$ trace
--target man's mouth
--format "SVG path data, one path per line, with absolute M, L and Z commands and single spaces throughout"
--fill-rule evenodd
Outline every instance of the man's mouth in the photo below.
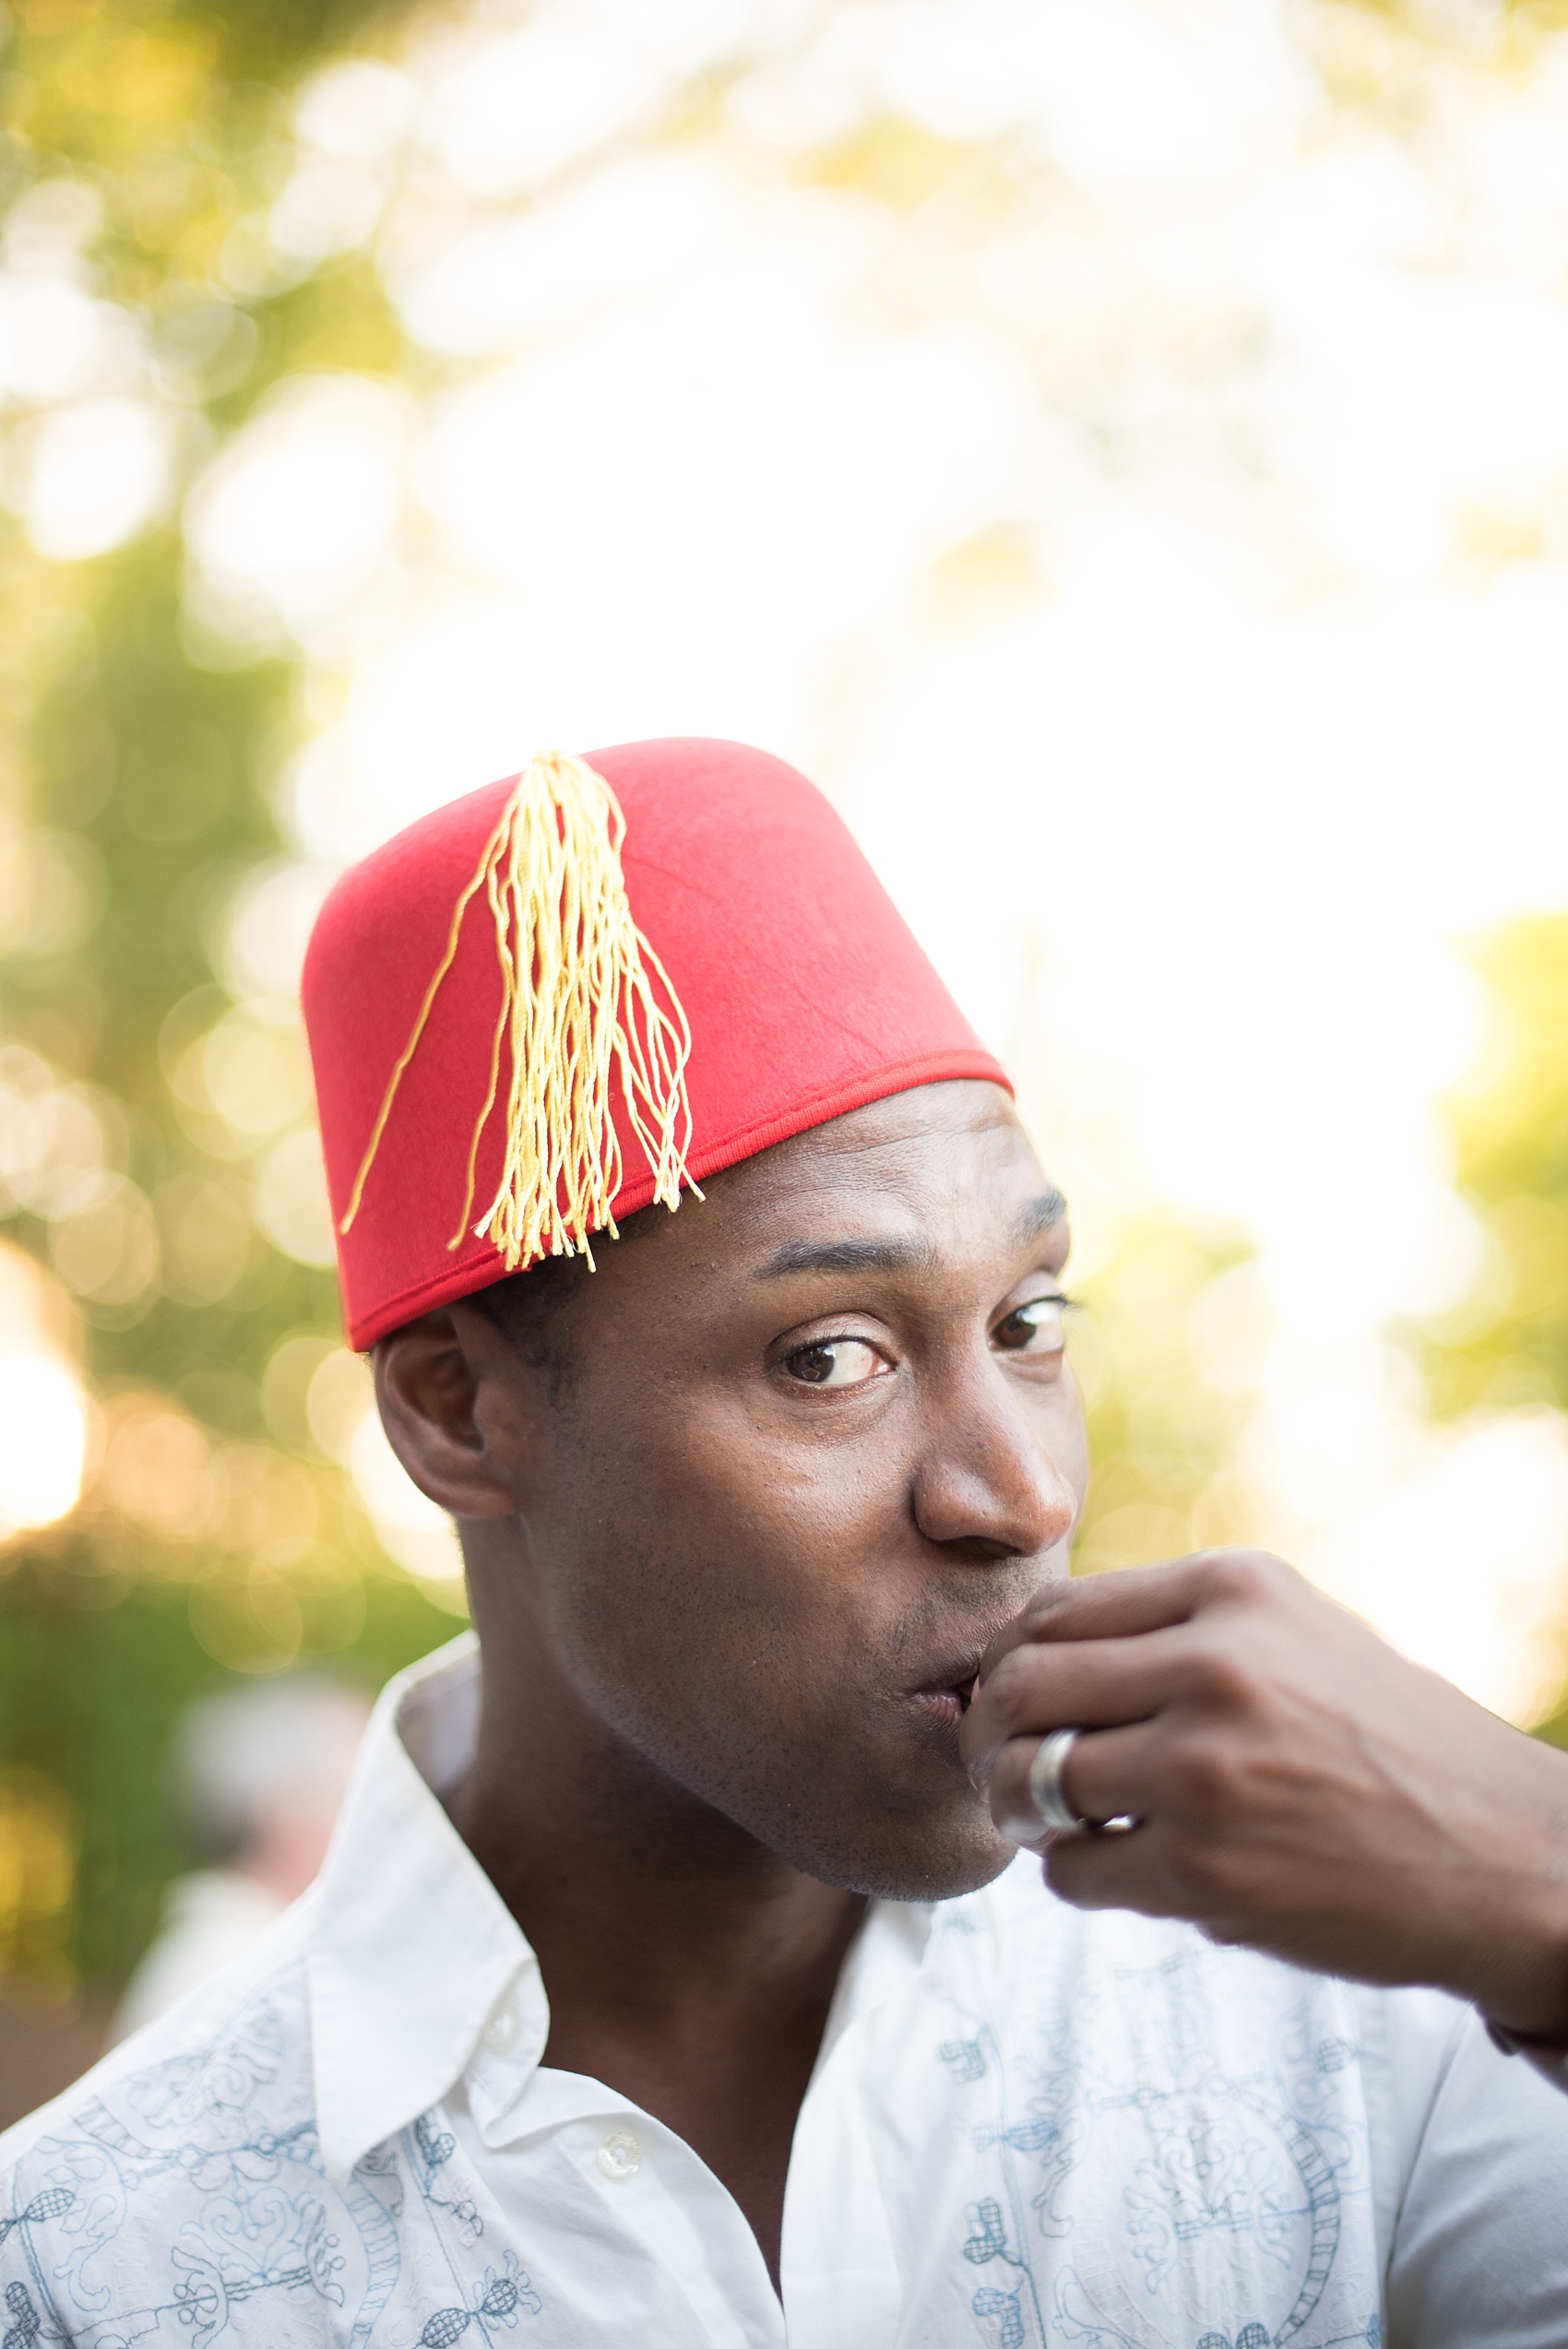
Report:
M 972 1665 L 949 1683 L 928 1686 L 914 1691 L 916 1701 L 944 1726 L 955 1727 L 968 1709 L 973 1691 L 978 1666 Z

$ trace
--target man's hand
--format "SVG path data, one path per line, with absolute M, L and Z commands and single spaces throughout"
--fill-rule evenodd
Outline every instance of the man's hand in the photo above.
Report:
M 1082 1908 L 1122 1907 L 1191 1919 L 1216 1941 L 1249 1944 L 1312 1969 L 1373 1982 L 1436 1984 L 1477 2002 L 1492 2020 L 1521 2035 L 1568 2042 L 1568 1758 L 1527 1738 L 1394 1650 L 1287 1567 L 1258 1553 L 1228 1551 L 1052 1585 L 992 1643 L 962 1726 L 964 1754 L 1004 1835 L 1042 1853 L 1051 1890 Z M 1073 1808 L 1089 1820 L 1137 1819 L 1133 1832 L 1063 1838 L 1042 1833 L 1027 1779 L 1041 1734 L 1069 1725 L 1086 1730 L 1068 1759 L 1063 1785 Z

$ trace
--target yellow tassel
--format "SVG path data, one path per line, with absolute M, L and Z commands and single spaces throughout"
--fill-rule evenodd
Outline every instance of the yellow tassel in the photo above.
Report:
M 540 752 L 512 791 L 453 914 L 446 947 L 388 1085 L 339 1229 L 346 1235 L 357 1216 L 398 1091 L 457 953 L 468 907 L 482 890 L 493 922 L 502 988 L 487 1092 L 470 1139 L 463 1206 L 448 1247 L 456 1250 L 467 1234 L 481 1137 L 497 1103 L 503 1043 L 511 1047 L 501 1184 L 473 1231 L 493 1238 L 509 1271 L 547 1255 L 592 1254 L 588 1235 L 602 1228 L 618 1237 L 610 1206 L 623 1182 L 623 1159 L 611 1109 L 612 1069 L 618 1070 L 628 1121 L 655 1176 L 654 1201 L 676 1209 L 683 1180 L 700 1197 L 685 1166 L 693 1130 L 684 1074 L 692 1042 L 685 1014 L 658 957 L 633 920 L 620 861 L 625 818 L 607 783 L 582 761 L 563 753 Z M 661 988 L 669 1010 L 656 999 L 649 973 Z

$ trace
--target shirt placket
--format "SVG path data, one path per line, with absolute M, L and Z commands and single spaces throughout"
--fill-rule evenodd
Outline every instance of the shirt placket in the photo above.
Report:
M 581 2190 L 603 2211 L 605 2255 L 612 2260 L 617 2240 L 660 2267 L 690 2308 L 703 2349 L 785 2349 L 784 2318 L 751 2228 L 729 2192 L 689 2146 L 660 2122 L 591 2078 L 539 2067 L 538 2055 L 548 2034 L 548 2010 L 536 1967 L 522 1975 L 493 2009 L 464 2077 L 468 2106 L 483 2142 L 499 2159 L 493 2185 L 503 2187 L 506 2151 L 544 2138 L 577 2175 Z

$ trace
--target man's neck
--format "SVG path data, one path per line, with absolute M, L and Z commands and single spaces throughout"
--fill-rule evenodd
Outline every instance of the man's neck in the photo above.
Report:
M 553 2008 L 592 2007 L 624 2022 L 669 2031 L 690 2008 L 714 2027 L 745 2028 L 749 2012 L 776 2017 L 780 2006 L 837 1974 L 864 1909 L 864 1900 L 803 1876 L 695 1801 L 682 1834 L 679 1804 L 673 1832 L 659 1833 L 652 1819 L 637 1836 L 609 1832 L 597 1805 L 554 1804 L 538 1785 L 499 1779 L 481 1756 L 447 1804 L 455 1825 L 517 1919 L 537 1954 Z
M 473 1767 L 447 1801 L 452 1821 L 526 1934 L 538 1957 L 552 2011 L 546 2063 L 599 2079 L 666 2123 L 704 2158 L 746 2211 L 777 2282 L 784 2181 L 798 2109 L 814 2064 L 843 1960 L 864 1912 L 864 1899 L 806 1877 L 633 1751 L 583 1705 L 540 1655 L 509 1646 L 501 1655 L 487 1650 L 480 1735 Z

